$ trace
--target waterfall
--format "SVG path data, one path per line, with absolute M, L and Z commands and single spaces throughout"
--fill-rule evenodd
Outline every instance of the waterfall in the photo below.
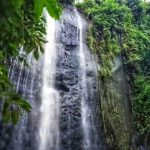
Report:
M 84 50 L 83 43 L 83 28 L 82 19 L 78 12 L 76 11 L 77 18 L 79 31 L 78 30 L 79 36 L 79 55 L 80 67 L 82 72 L 81 79 L 82 92 L 81 103 L 81 112 L 82 120 L 83 136 L 83 148 L 86 150 L 91 150 L 91 143 L 92 145 L 90 138 L 90 119 L 89 121 L 90 113 L 90 108 L 89 110 L 86 100 L 87 102 L 87 96 L 88 98 L 87 91 L 87 85 L 86 81 L 87 83 L 86 76 L 86 66 Z
M 3 134 L 0 131 L 0 147 L 2 144 L 3 149 L 10 150 L 97 150 L 101 149 L 105 150 L 103 139 L 103 131 L 101 127 L 100 104 L 99 100 L 96 75 L 97 75 L 97 70 L 95 70 L 94 61 L 90 52 L 86 44 L 86 36 L 84 36 L 88 27 L 88 23 L 84 20 L 73 6 L 67 5 L 65 7 L 61 17 L 57 22 L 46 13 L 46 32 L 47 30 L 45 49 L 44 53 L 37 62 L 35 61 L 31 54 L 27 57 L 27 62 L 32 67 L 28 68 L 22 64 L 18 64 L 18 60 L 13 60 L 12 66 L 9 70 L 9 76 L 16 87 L 16 89 L 24 98 L 29 100 L 29 101 L 32 106 L 32 111 L 24 116 L 16 127 L 10 129 L 11 133 L 4 130 Z M 4 137 L 8 134 L 8 140 Z M 82 2 L 81 0 L 77 0 L 77 2 Z
M 43 61 L 43 74 L 42 79 L 43 77 L 43 82 L 41 96 L 41 118 L 39 130 L 40 137 L 39 142 L 40 140 L 39 146 L 39 150 L 46 150 L 50 149 L 57 150 L 59 149 L 59 105 L 59 96 L 58 92 L 54 89 L 55 71 L 56 67 L 56 58 L 55 31 L 55 23 L 54 19 L 51 18 L 47 12 L 46 16 L 47 24 L 47 40 L 48 42 L 46 44 L 44 56 Z
M 18 92 L 21 78 L 24 64 L 23 61 L 20 66 L 20 70 L 17 83 L 16 86 L 16 91 Z M 24 50 L 23 49 L 23 45 L 20 50 L 19 54 L 22 55 Z M 19 61 L 18 60 L 18 62 L 19 62 Z

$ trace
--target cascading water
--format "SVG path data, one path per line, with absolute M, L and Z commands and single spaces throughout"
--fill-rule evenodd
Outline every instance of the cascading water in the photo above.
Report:
M 54 89 L 55 73 L 56 64 L 56 58 L 55 31 L 55 20 L 50 17 L 48 13 L 46 14 L 47 26 L 47 41 L 48 41 L 46 45 L 45 50 L 43 61 L 44 61 L 43 68 L 43 81 L 41 97 L 41 118 L 39 130 L 40 134 L 40 137 L 39 142 L 40 140 L 39 146 L 39 150 L 58 150 L 59 148 L 59 96 L 58 92 Z
M 82 20 L 80 16 L 76 10 L 76 12 L 77 17 L 79 32 L 78 30 L 79 36 L 79 53 L 80 65 L 82 72 L 81 80 L 81 84 L 83 91 L 82 89 L 81 105 L 81 113 L 82 119 L 83 135 L 83 146 L 85 150 L 89 150 L 91 149 L 90 144 L 91 146 L 91 142 L 89 136 L 90 132 L 89 134 L 90 128 L 89 130 L 90 123 L 88 118 L 89 110 L 88 106 L 86 102 L 87 98 L 87 94 L 86 77 L 86 66 L 84 53 L 83 48 L 83 32 L 82 28 L 83 28 L 82 24 Z
M 88 92 L 89 92 L 88 89 L 89 88 L 88 81 L 87 73 L 88 65 L 86 57 L 87 55 L 87 49 L 84 44 L 85 41 L 83 40 L 84 36 L 83 34 L 84 30 L 84 23 L 82 18 L 78 12 L 79 11 L 75 10 L 77 18 L 78 30 L 79 36 L 79 56 L 80 68 L 82 73 L 80 79 L 81 77 L 81 83 L 80 83 L 82 88 L 81 91 L 81 111 L 83 134 L 83 141 L 82 146 L 83 150 L 98 150 L 103 145 L 99 145 L 97 133 L 97 130 L 95 126 L 93 114 L 94 113 L 91 106 L 90 105 L 89 100 L 89 96 L 90 96 Z M 75 2 L 79 3 L 83 2 L 83 0 L 78 0 Z M 92 58 L 91 58 L 93 62 L 93 70 L 95 65 L 96 65 Z M 95 76 L 96 78 L 96 73 Z

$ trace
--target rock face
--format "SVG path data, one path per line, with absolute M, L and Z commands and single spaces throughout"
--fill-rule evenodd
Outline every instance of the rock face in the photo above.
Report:
M 100 85 L 101 87 L 100 92 L 101 90 L 101 103 L 103 115 L 106 134 L 107 141 L 112 141 L 110 142 L 109 143 L 109 148 L 110 150 L 119 149 L 132 149 L 132 130 L 133 132 L 132 125 L 131 112 L 130 95 L 130 91 L 129 82 L 127 78 L 127 76 L 124 65 L 123 65 L 121 56 L 115 58 L 115 62 L 113 68 L 112 66 L 113 75 L 111 79 L 108 79 L 102 82 L 102 80 Z
M 80 150 L 85 149 L 82 144 L 83 142 L 83 134 L 81 110 L 82 87 L 81 77 L 83 72 L 81 71 L 79 57 L 79 29 L 77 21 L 77 17 L 74 8 L 69 5 L 65 10 L 59 23 L 58 22 L 57 39 L 57 47 L 58 57 L 56 75 L 56 89 L 60 90 L 61 98 L 61 109 L 60 107 L 61 113 L 60 119 L 61 143 L 61 150 Z M 94 150 L 105 149 L 104 144 L 101 125 L 100 110 L 100 105 L 98 95 L 98 89 L 96 80 L 97 72 L 95 66 L 96 65 L 93 59 L 93 57 L 86 45 L 86 36 L 87 23 L 83 19 L 83 28 L 84 26 L 83 34 L 85 37 L 83 37 L 83 42 L 86 65 L 86 71 L 87 97 L 87 103 L 90 108 L 91 112 L 88 112 L 90 117 L 90 122 L 93 123 L 89 129 L 91 134 L 90 139 L 92 142 L 91 149 Z
M 77 17 L 74 8 L 71 6 L 67 6 L 64 11 L 60 20 L 61 21 L 57 21 L 56 42 L 57 60 L 55 85 L 55 89 L 59 91 L 60 97 L 60 117 L 59 121 L 60 131 L 60 150 L 88 150 L 83 147 L 83 130 L 82 123 L 81 106 L 81 102 L 82 92 L 83 88 L 81 84 L 81 80 L 82 72 L 80 68 L 79 53 L 79 28 L 77 22 Z M 40 94 L 42 81 L 42 59 L 37 63 L 32 63 L 34 64 L 33 68 L 22 68 L 18 66 L 12 69 L 10 77 L 18 89 L 18 92 L 22 94 L 25 97 L 29 99 L 33 107 L 32 112 L 26 115 L 21 121 L 18 126 L 14 127 L 13 126 L 3 127 L 1 124 L 0 137 L 0 150 L 38 150 L 39 137 L 38 132 L 39 127 L 40 109 L 41 98 Z M 101 119 L 100 105 L 98 92 L 97 79 L 97 73 L 94 60 L 92 55 L 86 45 L 86 34 L 87 24 L 83 19 L 84 25 L 83 42 L 85 57 L 86 64 L 86 68 L 87 100 L 86 100 L 90 110 L 88 115 L 90 119 L 91 124 L 90 131 L 90 139 L 92 143 L 91 150 L 105 150 L 105 143 L 102 126 Z M 8 133 L 7 139 L 6 141 L 5 137 Z

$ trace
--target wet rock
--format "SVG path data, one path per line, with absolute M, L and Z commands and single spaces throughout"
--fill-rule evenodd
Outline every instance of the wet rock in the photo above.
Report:
M 69 45 L 74 46 L 78 44 L 77 33 L 77 27 L 76 27 L 71 24 L 66 22 L 62 27 L 62 33 L 61 31 L 60 41 L 65 45 Z
M 86 74 L 88 77 L 94 77 L 95 75 L 96 74 L 92 71 L 87 71 Z
M 56 89 L 61 91 L 68 92 L 69 92 L 69 87 L 68 89 L 67 85 L 62 82 L 56 81 L 55 86 Z

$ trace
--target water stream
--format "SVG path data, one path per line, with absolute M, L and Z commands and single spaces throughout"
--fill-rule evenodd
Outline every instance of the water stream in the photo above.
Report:
M 41 97 L 41 118 L 39 130 L 40 130 L 40 137 L 39 150 L 49 150 L 47 149 L 58 150 L 59 148 L 59 96 L 58 92 L 54 89 L 55 73 L 56 67 L 56 56 L 55 37 L 55 25 L 56 27 L 55 21 L 54 19 L 50 17 L 48 13 L 46 15 L 47 25 L 46 30 L 47 28 L 47 41 L 48 41 L 45 47 L 45 51 L 43 61 L 44 59 L 43 70 L 43 81 Z
M 75 10 L 77 17 L 78 24 L 79 42 L 79 54 L 80 66 L 82 71 L 81 80 L 81 84 L 83 91 L 82 89 L 81 105 L 81 113 L 82 119 L 83 135 L 83 146 L 85 150 L 91 150 L 91 143 L 89 135 L 90 133 L 90 128 L 89 113 L 90 111 L 86 102 L 88 97 L 87 94 L 86 72 L 86 68 L 85 57 L 83 43 L 83 28 L 82 19 L 78 12 L 76 11 L 78 10 Z

